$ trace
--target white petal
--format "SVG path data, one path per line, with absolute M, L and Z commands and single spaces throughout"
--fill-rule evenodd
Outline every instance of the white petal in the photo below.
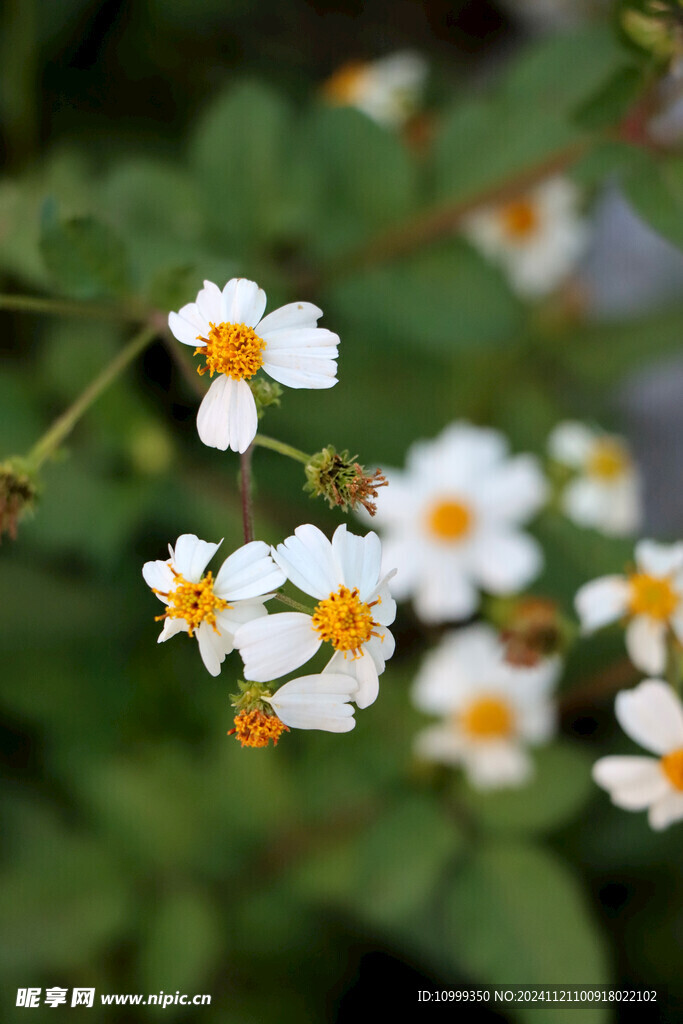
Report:
M 273 553 L 274 560 L 286 574 L 288 579 L 303 592 L 320 600 L 329 597 L 332 592 L 337 590 L 342 580 L 342 570 L 335 556 L 331 543 L 318 528 L 310 524 L 305 524 L 296 528 L 294 535 L 287 538 Z
M 626 645 L 629 656 L 635 666 L 650 675 L 659 676 L 664 672 L 666 664 L 666 641 L 667 627 L 666 623 L 643 615 L 637 615 L 629 623 L 626 629 L 625 636 Z
M 173 557 L 174 568 L 189 582 L 199 582 L 210 560 L 221 545 L 200 540 L 196 535 L 186 534 L 179 537 L 175 545 Z
M 262 682 L 267 682 L 280 677 L 294 670 L 313 657 L 322 642 L 317 632 L 313 629 L 310 615 L 294 613 L 280 613 L 251 621 L 240 628 L 235 636 L 235 645 L 239 650 L 244 662 L 246 679 Z
M 646 680 L 630 691 L 621 691 L 617 696 L 615 703 L 615 714 L 621 726 L 628 736 L 645 748 L 660 756 L 683 747 L 683 708 L 679 699 L 668 684 L 660 680 Z
M 552 701 L 540 699 L 527 704 L 520 709 L 518 715 L 518 722 L 519 734 L 526 743 L 534 745 L 545 743 L 552 739 L 557 730 L 557 713 L 555 705 Z
M 312 327 L 314 328 L 298 328 L 287 330 L 279 330 L 267 337 L 260 335 L 267 344 L 264 360 L 276 354 L 297 354 L 304 358 L 311 356 L 322 357 L 326 359 L 334 359 L 337 355 L 340 340 L 338 335 L 325 328 Z
M 196 303 L 199 312 L 203 319 L 209 323 L 220 324 L 223 320 L 223 309 L 221 291 L 215 283 L 204 280 L 204 287 L 198 294 Z
M 230 641 L 233 647 L 235 634 L 242 625 L 254 619 L 266 616 L 268 612 L 262 601 L 250 600 L 237 602 L 226 609 L 216 612 L 216 623 L 221 634 L 225 637 L 230 637 Z
M 679 792 L 671 792 L 651 806 L 648 817 L 651 828 L 658 831 L 662 830 L 683 817 L 683 793 Z
M 200 313 L 195 302 L 181 308 L 178 313 L 170 312 L 168 320 L 169 328 L 176 339 L 185 344 L 195 347 L 202 347 L 206 343 L 198 339 L 206 336 L 209 330 L 209 323 Z
M 355 658 L 351 663 L 358 683 L 358 688 L 355 694 L 354 699 L 359 709 L 363 709 L 371 705 L 377 698 L 379 690 L 379 683 L 377 667 L 374 660 L 369 652 L 363 650 L 360 657 Z
M 243 600 L 261 596 L 279 588 L 285 581 L 285 573 L 273 562 L 268 545 L 261 541 L 253 541 L 236 550 L 223 563 L 215 579 L 214 592 L 217 596 L 229 601 Z
M 522 589 L 540 573 L 543 565 L 543 556 L 542 549 L 536 540 L 524 533 L 508 531 L 494 532 L 485 532 L 477 539 L 475 551 L 473 555 L 478 581 L 483 588 L 497 595 L 517 592 Z
M 175 579 L 168 561 L 154 560 L 145 563 L 142 570 L 143 577 L 148 586 L 152 589 L 159 592 L 155 595 L 166 605 L 167 601 L 163 595 L 167 594 L 175 588 Z
M 422 575 L 416 579 L 415 609 L 419 617 L 426 623 L 435 623 L 459 620 L 469 617 L 479 606 L 479 595 L 473 585 L 461 560 L 444 552 L 441 557 L 432 551 L 427 560 L 422 566 Z M 399 564 L 397 583 L 401 578 L 401 568 Z
M 624 576 L 612 575 L 599 578 L 586 584 L 579 589 L 575 598 L 575 607 L 581 623 L 582 630 L 586 633 L 590 633 L 614 621 L 626 613 L 629 599 L 629 586 Z
M 447 724 L 439 724 L 427 728 L 419 732 L 415 737 L 414 750 L 417 757 L 446 764 L 452 766 L 456 766 L 462 761 L 463 753 L 463 743 L 461 735 Z
M 487 476 L 480 483 L 478 499 L 489 515 L 498 520 L 514 523 L 520 523 L 527 520 L 537 513 L 547 498 L 547 483 L 536 458 L 530 455 L 519 455 L 509 460 Z
M 340 581 L 351 589 L 358 588 L 360 599 L 365 601 L 376 592 L 381 570 L 381 543 L 376 533 L 372 532 L 363 537 L 348 533 L 345 523 L 336 529 L 332 539 L 332 549 L 342 573 Z
M 584 465 L 592 449 L 595 439 L 595 431 L 579 421 L 566 421 L 557 425 L 550 435 L 548 441 L 548 450 L 553 459 L 570 467 L 579 468 Z
M 255 402 L 249 385 L 243 380 L 235 380 L 221 374 L 212 384 L 201 404 L 197 418 L 198 433 L 203 443 L 223 451 L 229 448 L 240 453 L 246 451 L 256 434 L 258 426 L 258 418 Z
M 232 637 L 223 635 L 217 632 L 206 622 L 202 622 L 195 633 L 198 643 L 201 656 L 205 666 L 211 675 L 216 676 L 220 674 L 220 667 L 226 656 L 233 649 Z
M 657 759 L 641 756 L 609 756 L 600 759 L 594 764 L 592 774 L 595 782 L 609 792 L 614 804 L 624 809 L 633 810 L 642 810 L 669 792 L 671 788 L 664 774 Z
M 528 754 L 521 745 L 513 741 L 476 742 L 466 746 L 464 754 L 465 767 L 472 787 L 483 790 L 521 786 L 530 779 L 533 773 L 533 764 Z
M 562 502 L 565 512 L 569 518 L 580 526 L 600 528 L 609 515 L 614 501 L 614 497 L 609 488 L 605 487 L 601 482 L 589 477 L 582 476 L 570 482 L 565 489 L 562 498 Z
M 326 675 L 317 674 L 298 678 L 286 683 L 276 691 L 271 698 L 266 698 L 284 724 L 292 728 L 315 729 L 339 733 L 349 731 L 355 726 L 354 710 L 349 701 L 355 688 L 355 682 L 347 676 L 330 674 Z
M 274 359 L 269 359 L 267 349 L 264 353 L 263 367 L 264 371 L 280 384 L 295 389 L 328 389 L 337 383 L 335 360 L 326 359 L 299 357 L 282 358 L 278 361 L 289 365 L 278 365 Z
M 638 568 L 650 575 L 658 577 L 668 576 L 683 568 L 683 542 L 672 544 L 663 544 L 650 540 L 642 540 L 637 543 L 635 549 L 635 557 Z
M 270 344 L 271 338 L 273 334 L 281 331 L 307 329 L 315 328 L 318 320 L 323 314 L 321 309 L 309 302 L 293 302 L 274 310 L 259 322 L 259 336 Z
M 264 291 L 254 282 L 244 278 L 237 278 L 229 281 L 223 289 L 222 300 L 222 317 L 226 322 L 235 323 L 242 323 L 249 327 L 256 327 L 262 316 L 266 306 L 266 296 Z
M 180 632 L 188 633 L 189 629 L 188 623 L 184 619 L 178 618 L 166 618 L 161 632 L 157 640 L 158 643 L 164 642 Z

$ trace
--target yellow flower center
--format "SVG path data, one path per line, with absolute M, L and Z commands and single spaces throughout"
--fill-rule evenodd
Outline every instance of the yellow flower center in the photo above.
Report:
M 367 68 L 363 62 L 350 62 L 343 65 L 329 77 L 322 87 L 322 93 L 325 99 L 332 104 L 341 105 L 351 104 L 362 95 L 364 87 L 364 80 Z
M 522 198 L 509 202 L 502 207 L 500 214 L 504 232 L 512 241 L 525 241 L 535 232 L 539 224 L 539 217 L 537 208 L 531 200 Z
M 587 471 L 590 475 L 606 481 L 614 480 L 621 476 L 628 470 L 630 463 L 630 458 L 624 446 L 614 439 L 601 439 L 595 443 L 588 459 L 587 466 Z
M 231 608 L 227 601 L 216 596 L 213 591 L 213 579 L 211 571 L 197 583 L 189 582 L 171 567 L 176 580 L 176 587 L 170 592 L 152 591 L 169 600 L 165 614 L 156 617 L 156 622 L 165 619 L 184 619 L 188 625 L 190 638 L 202 622 L 206 621 L 212 626 L 215 632 L 219 632 L 216 626 L 216 611 Z
M 257 709 L 249 712 L 241 712 L 234 718 L 234 727 L 227 735 L 235 735 L 243 747 L 266 747 L 270 740 L 275 747 L 283 731 L 290 731 L 275 714 L 269 715 Z
M 249 379 L 254 376 L 263 363 L 262 353 L 266 343 L 255 333 L 254 329 L 242 323 L 223 322 L 218 325 L 211 323 L 208 338 L 199 335 L 197 339 L 206 342 L 205 346 L 197 347 L 194 354 L 204 355 L 207 365 L 198 367 L 198 372 L 201 376 L 208 371 L 211 377 L 215 373 L 222 373 L 235 380 Z
M 662 769 L 674 788 L 683 791 L 683 748 L 676 750 L 661 758 L 661 765 Z
M 428 513 L 427 520 L 429 530 L 437 539 L 450 542 L 458 540 L 468 533 L 471 527 L 473 518 L 471 510 L 464 504 L 460 502 L 446 499 L 438 502 L 431 506 Z
M 508 702 L 498 696 L 483 696 L 471 702 L 460 714 L 459 723 L 466 734 L 475 739 L 494 739 L 507 737 L 513 732 L 514 724 L 514 714 Z
M 371 609 L 379 600 L 366 604 L 360 600 L 357 587 L 352 590 L 341 584 L 339 590 L 317 604 L 312 617 L 312 625 L 324 641 L 329 641 L 337 651 L 352 651 L 356 656 L 360 655 L 361 645 L 369 641 L 370 637 L 379 635 L 373 630 L 378 623 L 373 620 Z
M 663 621 L 668 620 L 675 610 L 679 602 L 679 598 L 668 578 L 659 578 L 643 573 L 634 573 L 629 578 L 630 593 L 629 598 L 629 610 L 634 615 L 646 615 L 652 618 Z

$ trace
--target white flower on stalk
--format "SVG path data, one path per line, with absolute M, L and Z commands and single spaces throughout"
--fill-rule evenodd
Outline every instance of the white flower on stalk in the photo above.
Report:
M 408 452 L 406 471 L 385 470 L 390 485 L 377 498 L 376 522 L 384 529 L 384 547 L 386 563 L 399 568 L 394 593 L 400 599 L 413 595 L 417 614 L 428 623 L 467 618 L 479 605 L 479 588 L 497 595 L 513 594 L 524 588 L 540 572 L 543 562 L 542 548 L 520 528 L 541 508 L 546 496 L 546 484 L 537 459 L 530 455 L 509 456 L 507 440 L 497 431 L 458 422 L 447 427 L 435 440 L 415 443 Z
M 375 533 L 360 537 L 348 533 L 345 524 L 337 528 L 331 543 L 317 527 L 307 524 L 296 528 L 295 533 L 273 551 L 273 558 L 287 576 L 298 588 L 318 601 L 313 613 L 286 612 L 248 623 L 239 630 L 235 642 L 245 664 L 245 679 L 263 682 L 286 675 L 312 658 L 324 641 L 330 642 L 335 651 L 324 672 L 348 675 L 354 680 L 354 700 L 359 708 L 365 708 L 376 700 L 379 687 L 378 678 L 394 650 L 393 636 L 387 628 L 395 618 L 396 607 L 387 587 L 394 572 L 381 576 L 381 544 Z
M 523 785 L 533 775 L 533 764 L 525 746 L 547 742 L 555 732 L 555 709 L 550 693 L 558 678 L 561 662 L 557 657 L 542 660 L 532 667 L 516 667 L 506 662 L 504 645 L 490 626 L 478 624 L 446 634 L 438 647 L 427 655 L 415 681 L 412 694 L 414 704 L 423 712 L 443 716 L 443 721 L 420 732 L 416 738 L 415 750 L 419 757 L 453 766 L 462 764 L 472 785 L 482 790 Z
M 680 700 L 668 684 L 658 679 L 647 679 L 630 691 L 622 691 L 616 696 L 615 707 L 616 716 L 625 733 L 637 743 L 658 756 L 609 756 L 598 759 L 593 768 L 593 777 L 596 783 L 608 791 L 613 803 L 620 808 L 634 811 L 648 809 L 649 825 L 656 830 L 661 830 L 683 817 L 683 708 Z
M 683 642 L 683 543 L 664 545 L 645 539 L 635 546 L 635 570 L 627 575 L 610 575 L 593 580 L 580 588 L 575 597 L 575 605 L 584 633 L 591 633 L 618 619 L 628 618 L 625 638 L 629 657 L 635 666 L 651 675 L 661 675 L 666 668 L 667 642 L 670 635 Z
M 253 541 L 236 550 L 224 561 L 214 580 L 212 572 L 205 573 L 206 566 L 221 545 L 200 540 L 196 535 L 186 534 L 179 537 L 174 548 L 169 545 L 170 559 L 150 561 L 143 566 L 143 578 L 166 607 L 165 613 L 157 618 L 165 622 L 157 642 L 163 642 L 181 631 L 196 637 L 203 662 L 210 674 L 218 676 L 222 662 L 234 647 L 234 635 L 243 623 L 268 615 L 264 603 L 285 580 L 284 573 L 273 563 L 268 545 L 259 541 Z
M 192 347 L 207 360 L 198 373 L 218 374 L 198 409 L 197 424 L 200 438 L 207 446 L 244 453 L 257 433 L 257 408 L 248 382 L 261 368 L 278 383 L 294 388 L 320 389 L 332 387 L 336 382 L 337 335 L 316 325 L 322 311 L 311 303 L 297 302 L 280 307 L 264 317 L 266 294 L 255 282 L 242 278 L 233 278 L 221 291 L 216 284 L 206 280 L 195 301 L 169 314 L 169 328 L 177 340 Z
M 588 240 L 587 226 L 579 213 L 579 192 L 570 180 L 562 177 L 554 177 L 543 182 L 517 198 L 496 206 L 476 210 L 462 218 L 462 231 L 485 256 L 502 266 L 515 290 L 522 296 L 530 298 L 540 297 L 554 290 L 573 269 L 584 251 Z
M 640 526 L 642 518 L 641 485 L 640 476 L 626 445 L 620 437 L 595 430 L 580 422 L 566 421 L 558 425 L 550 435 L 548 446 L 552 458 L 577 473 L 564 489 L 561 498 L 562 506 L 567 516 L 579 525 L 598 529 L 611 536 L 621 536 L 634 533 Z
M 373 61 L 347 63 L 334 72 L 323 85 L 322 92 L 325 99 L 330 105 L 355 107 L 378 123 L 392 127 L 400 127 L 417 109 L 428 70 L 427 62 L 418 53 L 403 51 Z

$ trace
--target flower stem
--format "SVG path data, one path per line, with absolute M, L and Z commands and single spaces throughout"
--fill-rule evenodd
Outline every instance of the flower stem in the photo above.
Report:
M 113 305 L 98 304 L 40 297 L 35 296 L 0 294 L 0 309 L 15 311 L 71 317 L 87 317 L 99 319 L 130 320 L 138 320 L 144 317 L 144 312 Z
M 240 456 L 240 484 L 244 541 L 245 544 L 249 543 L 254 539 L 253 524 L 251 477 L 251 463 L 253 451 L 253 443 Z
M 308 615 L 312 615 L 314 610 L 300 603 L 286 595 L 278 592 L 274 595 L 276 599 L 300 612 L 302 612 Z
M 681 671 L 680 658 L 677 641 L 670 629 L 667 640 L 666 675 L 667 681 L 671 686 L 675 692 L 681 695 L 683 684 L 681 677 Z
M 276 439 L 261 434 L 257 434 L 254 439 L 253 444 L 275 451 L 305 465 L 310 461 L 311 456 L 302 451 Z
M 72 405 L 59 416 L 45 434 L 40 438 L 25 458 L 33 470 L 37 470 L 45 460 L 52 456 L 84 413 L 120 374 L 142 352 L 158 332 L 154 326 L 145 326 L 128 343 L 98 376 L 94 378 Z

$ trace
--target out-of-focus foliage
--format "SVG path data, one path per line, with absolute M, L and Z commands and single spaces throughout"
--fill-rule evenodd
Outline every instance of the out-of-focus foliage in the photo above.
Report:
M 160 343 L 87 414 L 61 458 L 48 466 L 36 518 L 23 522 L 18 543 L 0 548 L 0 699 L 7 748 L 0 920 L 7 941 L 0 959 L 4 1007 L 18 985 L 95 985 L 100 992 L 210 991 L 214 1005 L 195 1014 L 206 1023 L 336 1019 L 334 1003 L 353 982 L 363 950 L 383 948 L 445 987 L 490 983 L 680 984 L 674 956 L 681 908 L 680 831 L 654 837 L 640 818 L 612 810 L 590 784 L 591 730 L 610 735 L 610 697 L 566 717 L 566 739 L 536 756 L 537 778 L 520 792 L 484 795 L 412 760 L 411 743 L 419 723 L 407 697 L 423 643 L 407 608 L 398 618 L 398 652 L 381 681 L 380 697 L 348 735 L 286 734 L 275 751 L 243 751 L 227 735 L 238 660 L 228 660 L 219 679 L 208 677 L 185 638 L 157 647 L 156 607 L 141 579 L 140 566 L 185 531 L 235 547 L 242 542 L 236 458 L 202 448 L 193 426 L 197 397 Z M 434 114 L 431 145 L 417 150 L 355 110 L 323 108 L 311 74 L 306 100 L 255 63 L 244 77 L 217 72 L 188 128 L 158 125 L 158 137 L 92 147 L 86 133 L 61 139 L 0 182 L 0 267 L 5 291 L 31 291 L 122 306 L 129 315 L 191 302 L 203 278 L 253 277 L 266 289 L 270 308 L 300 298 L 320 303 L 326 325 L 341 335 L 340 383 L 332 392 L 292 392 L 266 414 L 268 432 L 310 452 L 332 442 L 373 465 L 401 464 L 408 445 L 460 417 L 496 426 L 518 447 L 542 452 L 548 430 L 568 415 L 611 419 L 613 390 L 630 374 L 680 347 L 681 316 L 676 306 L 622 321 L 594 322 L 565 296 L 532 310 L 513 295 L 501 274 L 457 235 L 457 216 L 497 192 L 564 165 L 585 188 L 588 209 L 607 178 L 618 181 L 641 218 L 675 244 L 683 244 L 682 158 L 625 141 L 618 125 L 652 74 L 652 59 L 602 24 L 521 48 L 489 89 L 454 87 Z M 113 319 L 15 317 L 6 321 L 7 353 L 0 376 L 0 457 L 25 450 L 119 348 L 130 329 Z M 546 550 L 547 572 L 537 587 L 569 612 L 577 585 L 627 562 L 632 546 L 578 530 L 548 511 L 536 527 Z M 259 450 L 254 464 L 256 535 L 274 544 L 311 517 L 331 531 L 341 516 L 305 498 L 300 467 Z M 194 49 L 221 19 L 248 19 L 248 4 L 148 4 L 171 37 L 199 17 Z M 620 655 L 609 636 L 592 640 L 570 664 L 564 687 L 579 687 Z M 45 5 L 44 36 L 66 37 L 87 4 Z M 169 1006 L 168 1020 L 196 1018 Z M 607 1009 L 585 1019 L 610 1020 Z M 513 1019 L 540 1019 L 529 1009 Z

